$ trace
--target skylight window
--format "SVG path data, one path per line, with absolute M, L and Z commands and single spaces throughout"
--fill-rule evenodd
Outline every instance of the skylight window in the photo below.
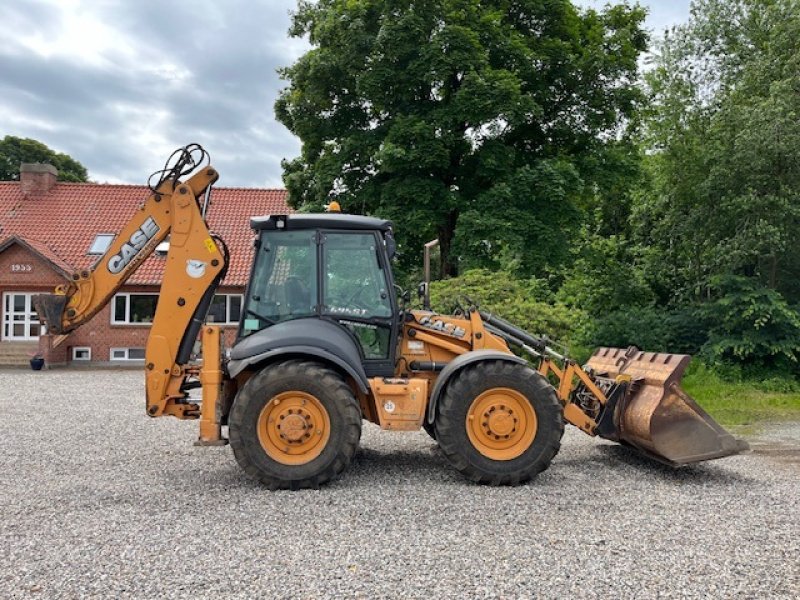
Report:
M 170 246 L 169 237 L 157 245 L 155 249 L 156 255 L 163 256 L 167 254 Z
M 89 255 L 102 255 L 106 252 L 113 241 L 115 236 L 114 234 L 97 234 L 88 252 Z

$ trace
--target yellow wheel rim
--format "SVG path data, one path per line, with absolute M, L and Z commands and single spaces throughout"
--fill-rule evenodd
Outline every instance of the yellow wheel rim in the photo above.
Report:
M 327 410 L 315 396 L 301 391 L 287 391 L 272 397 L 260 412 L 257 423 L 257 434 L 262 447 L 269 457 L 284 465 L 300 465 L 308 463 L 320 455 L 326 446 L 330 436 L 330 420 Z
M 537 420 L 535 412 L 527 398 L 519 391 L 508 388 L 492 388 L 478 395 L 469 408 L 466 419 L 466 427 L 469 440 L 482 455 L 493 460 L 511 460 L 523 454 L 532 445 L 537 429 Z

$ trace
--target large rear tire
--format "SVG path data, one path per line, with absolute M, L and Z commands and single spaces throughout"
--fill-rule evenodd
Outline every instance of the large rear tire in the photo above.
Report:
M 423 421 L 422 426 L 423 430 L 427 433 L 432 440 L 436 441 L 436 434 L 434 425 L 427 422 L 427 414 Z
M 350 463 L 359 443 L 361 432 L 361 412 L 351 390 L 338 373 L 318 363 L 300 360 L 293 360 L 268 366 L 248 380 L 236 397 L 229 417 L 229 438 L 236 460 L 246 473 L 273 489 L 315 488 L 339 475 Z
M 467 478 L 476 482 L 493 485 L 515 485 L 525 482 L 546 469 L 559 450 L 564 428 L 562 408 L 553 388 L 542 375 L 524 365 L 503 361 L 486 360 L 466 367 L 454 375 L 439 402 L 435 425 L 437 442 L 450 463 Z

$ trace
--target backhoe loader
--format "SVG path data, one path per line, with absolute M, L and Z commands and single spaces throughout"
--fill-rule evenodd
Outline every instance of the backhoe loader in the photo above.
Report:
M 208 230 L 205 218 L 212 186 L 219 176 L 197 144 L 179 149 L 151 185 L 152 193 L 92 270 L 75 273 L 69 281 L 35 301 L 51 332 L 64 336 L 94 316 L 169 233 L 170 243 L 157 307 L 145 352 L 146 414 L 199 420 L 199 445 L 230 445 L 241 468 L 273 490 L 317 487 L 343 472 L 357 451 L 363 419 L 395 432 L 424 429 L 435 439 L 449 462 L 469 480 L 497 486 L 523 483 L 547 468 L 559 449 L 565 422 L 590 434 L 625 444 L 668 464 L 679 465 L 740 453 L 747 446 L 724 431 L 679 386 L 690 356 L 607 348 L 598 349 L 583 368 L 551 348 L 546 338 L 533 335 L 469 302 L 449 316 L 431 311 L 425 283 L 422 309 L 407 309 L 408 294 L 398 300 L 390 264 L 396 248 L 390 221 L 340 213 L 271 215 L 252 218 L 255 252 L 235 345 L 224 350 L 219 326 L 203 323 L 213 296 L 230 260 L 224 242 Z M 202 361 L 190 360 L 197 336 L 201 335 Z M 201 398 L 191 396 L 192 389 L 201 389 Z

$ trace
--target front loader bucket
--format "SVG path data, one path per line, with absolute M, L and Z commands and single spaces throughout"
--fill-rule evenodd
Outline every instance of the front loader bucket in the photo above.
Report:
M 618 401 L 613 418 L 615 432 L 601 437 L 625 443 L 660 461 L 676 466 L 737 454 L 749 449 L 747 443 L 732 436 L 711 418 L 680 386 L 681 378 L 692 357 L 685 355 L 643 352 L 636 349 L 598 348 L 587 364 L 596 374 L 614 379 L 620 374 L 632 377 L 629 393 Z

